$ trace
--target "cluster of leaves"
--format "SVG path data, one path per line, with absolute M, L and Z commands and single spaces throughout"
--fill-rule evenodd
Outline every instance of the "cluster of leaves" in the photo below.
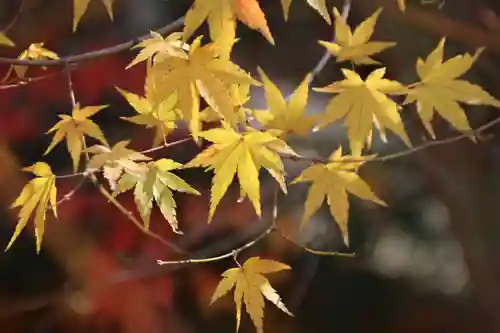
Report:
M 201 194 L 174 173 L 177 169 L 202 168 L 213 173 L 208 221 L 212 220 L 220 201 L 237 177 L 241 199 L 248 198 L 259 217 L 261 210 L 259 173 L 265 168 L 285 194 L 289 190 L 282 159 L 307 159 L 314 162 L 290 183 L 310 182 L 302 222 L 306 223 L 325 201 L 347 242 L 349 210 L 348 193 L 382 206 L 386 205 L 358 174 L 359 167 L 376 157 L 365 153 L 370 150 L 374 130 L 386 143 L 388 129 L 408 146 L 412 146 L 402 120 L 403 106 L 415 103 L 419 115 L 431 138 L 436 139 L 431 123 L 436 112 L 459 131 L 468 133 L 471 129 L 461 104 L 500 106 L 500 102 L 480 87 L 460 78 L 474 63 L 482 52 L 458 55 L 448 60 L 444 59 L 444 37 L 426 58 L 416 60 L 416 71 L 420 81 L 407 84 L 385 78 L 386 69 L 374 57 L 396 43 L 371 40 L 381 8 L 352 30 L 335 7 L 331 18 L 323 0 L 308 0 L 308 4 L 318 12 L 327 24 L 334 24 L 336 41 L 318 41 L 340 63 L 350 62 L 350 69 L 342 68 L 343 79 L 313 90 L 333 95 L 323 112 L 313 115 L 306 114 L 312 74 L 307 74 L 291 96 L 285 97 L 262 69 L 258 69 L 260 81 L 254 78 L 231 60 L 231 50 L 236 41 L 236 20 L 259 31 L 272 44 L 274 40 L 257 0 L 195 0 L 185 17 L 183 32 L 176 32 L 164 37 L 152 31 L 151 37 L 133 47 L 140 51 L 127 68 L 146 62 L 146 71 L 143 97 L 117 87 L 118 91 L 138 114 L 121 119 L 156 131 L 152 149 L 141 152 L 128 148 L 129 140 L 109 145 L 101 128 L 89 118 L 107 107 L 74 105 L 71 115 L 60 114 L 61 120 L 47 131 L 54 136 L 46 154 L 64 140 L 76 175 L 90 177 L 101 171 L 108 182 L 113 199 L 123 193 L 132 191 L 144 228 L 148 229 L 154 202 L 175 233 L 182 233 L 177 217 L 173 190 L 194 195 Z M 291 315 L 263 274 L 289 269 L 288 265 L 255 257 L 249 259 L 241 266 L 227 270 L 213 297 L 213 302 L 234 288 L 238 328 L 243 302 L 259 333 L 263 331 L 264 297 Z M 56 213 L 56 179 L 47 164 L 39 162 L 25 170 L 37 176 L 25 186 L 12 207 L 20 207 L 19 222 L 7 249 L 13 244 L 34 211 L 35 237 L 40 251 L 48 206 Z M 340 121 L 346 128 L 350 153 L 343 156 L 341 146 L 322 162 L 299 155 L 286 142 L 290 134 L 304 136 Z M 155 160 L 147 156 L 148 152 L 168 147 L 167 139 L 182 121 L 186 124 L 194 141 L 205 140 L 212 143 L 185 165 L 165 157 Z M 250 86 L 263 87 L 268 109 L 256 111 L 245 106 L 250 99 Z M 35 44 L 20 55 L 20 59 L 58 59 L 57 54 L 43 48 L 43 44 Z M 74 0 L 74 30 L 88 7 L 89 0 Z M 203 44 L 201 35 L 188 42 L 205 20 L 208 22 L 211 42 Z M 356 67 L 368 64 L 380 66 L 363 79 L 356 71 Z M 282 0 L 284 19 L 288 19 L 291 0 Z M 204 131 L 202 125 L 206 122 L 218 122 L 221 126 Z M 101 0 L 112 17 L 112 0 Z M 13 67 L 19 78 L 25 76 L 26 68 Z M 404 102 L 398 104 L 392 97 L 405 96 Z M 0 34 L 0 43 L 13 44 Z M 82 155 L 87 163 L 80 173 Z M 96 140 L 96 145 L 88 147 L 87 140 Z M 208 105 L 204 110 L 200 106 L 201 98 Z

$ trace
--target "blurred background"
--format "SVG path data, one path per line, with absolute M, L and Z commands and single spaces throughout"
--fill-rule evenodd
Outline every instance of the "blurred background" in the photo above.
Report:
M 290 264 L 294 272 L 277 274 L 271 281 L 295 316 L 291 319 L 267 304 L 264 323 L 266 332 L 385 332 L 453 333 L 466 332 L 500 332 L 500 157 L 498 128 L 491 128 L 479 145 L 466 140 L 435 147 L 385 163 L 371 163 L 362 169 L 362 176 L 390 207 L 384 209 L 351 197 L 350 220 L 350 249 L 346 248 L 325 206 L 299 234 L 298 228 L 307 187 L 295 184 L 287 197 L 280 197 L 279 226 L 297 243 L 322 251 L 357 252 L 355 257 L 316 256 L 274 234 L 253 248 L 243 252 L 240 259 L 258 255 Z M 37 256 L 31 230 L 26 230 L 8 252 L 0 254 L 0 328 L 5 333 L 93 332 L 158 333 L 234 332 L 235 312 L 231 296 L 207 306 L 223 271 L 235 265 L 231 259 L 210 264 L 158 267 L 156 259 L 171 260 L 182 258 L 155 240 L 144 235 L 88 183 L 60 207 L 59 221 L 49 216 L 42 251 Z M 410 84 L 415 78 L 415 59 L 428 55 L 442 36 L 447 36 L 446 57 L 484 47 L 488 47 L 466 78 L 500 97 L 500 3 L 495 0 L 407 0 L 407 13 L 398 12 L 395 0 L 352 0 L 348 23 L 356 25 L 382 6 L 384 10 L 379 19 L 374 39 L 399 43 L 377 57 L 388 67 L 388 77 Z M 17 57 L 29 44 L 44 41 L 46 47 L 62 55 L 76 54 L 124 42 L 170 23 L 185 13 L 191 0 L 115 0 L 115 20 L 110 22 L 100 1 L 93 0 L 76 34 L 71 34 L 72 0 L 13 0 L 0 2 L 0 29 L 16 42 L 16 49 L 1 48 L 0 56 Z M 29 78 L 50 74 L 46 79 L 13 88 L 12 81 L 0 87 L 0 247 L 5 247 L 12 234 L 17 212 L 7 209 L 29 178 L 19 169 L 40 160 L 52 137 L 44 134 L 57 120 L 57 114 L 71 112 L 65 78 L 58 68 L 29 68 Z M 233 60 L 254 75 L 259 64 L 287 95 L 320 60 L 324 50 L 316 40 L 330 40 L 333 30 L 302 0 L 293 1 L 288 23 L 284 22 L 279 0 L 261 0 L 277 45 L 271 47 L 260 34 L 239 24 L 237 33 L 241 38 L 234 51 Z M 251 239 L 265 229 L 268 221 L 257 219 L 247 201 L 236 203 L 238 188 L 230 190 L 221 203 L 211 226 L 206 225 L 211 175 L 200 170 L 178 173 L 204 195 L 197 197 L 177 195 L 182 236 L 174 235 L 158 212 L 153 213 L 152 229 L 198 258 L 227 252 Z M 77 101 L 84 105 L 111 104 L 94 118 L 112 144 L 132 136 L 132 148 L 143 149 L 151 146 L 153 134 L 116 117 L 133 115 L 133 111 L 113 87 L 119 87 L 142 95 L 144 80 L 144 66 L 123 70 L 136 53 L 126 52 L 80 64 L 73 74 Z M 292 138 L 291 145 L 299 152 L 325 157 L 346 139 L 341 126 L 332 126 L 307 138 Z M 63 144 L 42 159 L 50 164 L 56 174 L 71 173 L 71 162 Z M 189 142 L 158 153 L 155 157 L 165 156 L 184 163 L 196 154 L 197 147 Z M 425 134 L 412 108 L 404 109 L 406 127 L 414 144 L 425 141 Z M 498 110 L 481 107 L 466 107 L 473 128 L 498 117 Z M 320 87 L 340 78 L 340 65 L 331 60 L 312 84 Z M 396 138 L 390 136 L 388 145 L 375 141 L 373 150 L 382 155 L 405 149 Z M 262 176 L 263 216 L 269 215 L 272 183 Z M 308 113 L 320 112 L 328 97 L 311 92 Z M 439 139 L 458 135 L 438 118 L 434 123 Z M 58 181 L 59 195 L 71 191 L 79 182 L 78 178 Z M 254 89 L 250 106 L 265 107 L 262 89 Z M 295 162 L 285 164 L 290 178 L 298 174 L 304 166 Z M 132 196 L 122 195 L 119 200 L 129 209 L 135 211 Z M 254 328 L 244 313 L 241 332 L 254 332 Z M 180 130 L 170 136 L 170 141 L 185 137 L 186 131 Z M 327 1 L 329 7 L 342 7 L 344 1 Z M 360 70 L 364 76 L 374 69 L 366 66 Z M 0 75 L 7 72 L 9 66 L 2 66 Z

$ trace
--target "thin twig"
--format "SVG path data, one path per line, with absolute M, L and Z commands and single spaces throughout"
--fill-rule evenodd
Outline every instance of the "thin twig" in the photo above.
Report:
M 270 223 L 270 225 L 261 233 L 257 237 L 241 246 L 237 248 L 223 254 L 216 256 L 209 257 L 203 258 L 194 258 L 182 260 L 170 261 L 157 260 L 158 265 L 172 265 L 195 264 L 206 263 L 218 261 L 222 260 L 227 258 L 234 257 L 242 251 L 251 247 L 265 238 L 275 229 L 274 223 Z
M 164 245 L 168 247 L 174 251 L 180 254 L 184 254 L 185 251 L 174 244 L 164 239 L 164 238 L 148 229 L 138 220 L 132 212 L 128 210 L 111 195 L 97 179 L 93 173 L 90 177 L 92 182 L 98 189 L 103 196 L 110 202 L 123 214 L 142 232 L 148 236 L 155 239 Z
M 174 265 L 195 264 L 208 263 L 222 260 L 228 258 L 232 257 L 239 266 L 237 258 L 238 254 L 243 251 L 253 246 L 268 236 L 272 232 L 276 230 L 277 218 L 278 212 L 276 203 L 279 190 L 277 185 L 274 190 L 273 197 L 273 204 L 271 217 L 270 222 L 268 227 L 256 237 L 243 245 L 239 247 L 228 252 L 224 253 L 220 255 L 202 258 L 194 258 L 181 260 L 169 261 L 157 260 L 158 265 Z
M 13 27 L 18 21 L 23 10 L 24 4 L 26 2 L 22 1 L 21 2 L 17 11 L 16 12 L 15 16 L 12 19 L 5 27 L 3 30 L 4 35 L 5 34 L 10 31 Z
M 9 80 L 12 82 L 0 85 L 0 90 L 6 90 L 25 86 L 29 84 L 51 78 L 61 74 L 63 72 L 53 72 L 55 73 L 50 73 L 46 75 L 37 76 L 37 77 L 19 79 L 15 80 Z
M 159 146 L 148 149 L 141 151 L 139 153 L 146 154 L 154 152 L 167 148 L 171 147 L 187 142 L 191 140 L 191 137 L 187 137 L 176 141 L 170 142 L 171 143 L 166 142 L 163 144 Z
M 86 177 L 85 177 L 80 180 L 80 181 L 73 189 L 65 194 L 64 194 L 62 198 L 56 202 L 56 206 L 58 206 L 63 203 L 72 199 L 75 194 L 85 183 L 87 179 Z M 50 209 L 50 207 L 47 207 L 47 209 Z
M 1 57 L 0 58 L 0 64 L 20 65 L 29 66 L 36 66 L 40 67 L 45 66 L 64 66 L 69 63 L 77 63 L 85 61 L 93 60 L 121 52 L 129 49 L 137 43 L 151 37 L 149 33 L 137 38 L 132 39 L 123 43 L 93 51 L 80 54 L 63 57 L 59 59 L 49 60 L 23 60 Z M 171 32 L 181 27 L 184 21 L 184 17 L 181 17 L 176 20 L 155 31 L 163 35 Z
M 280 230 L 280 235 L 286 240 L 295 245 L 299 247 L 305 251 L 316 255 L 325 256 L 331 256 L 350 257 L 355 257 L 355 253 L 346 253 L 331 251 L 324 251 L 312 249 L 295 241 L 289 236 L 284 233 Z
M 90 173 L 94 173 L 96 171 L 92 170 L 92 172 L 88 171 L 73 173 L 60 175 L 56 175 L 56 179 L 65 179 L 79 177 L 87 177 Z
M 469 137 L 474 134 L 479 134 L 492 127 L 500 123 L 500 117 L 498 117 L 478 127 L 478 128 L 467 131 L 457 136 L 439 140 L 428 141 L 420 145 L 395 153 L 377 157 L 357 157 L 338 159 L 332 159 L 330 160 L 322 158 L 314 157 L 291 155 L 287 155 L 283 154 L 282 157 L 288 159 L 295 161 L 309 161 L 315 163 L 322 163 L 326 164 L 331 163 L 338 163 L 375 162 L 383 162 L 400 158 L 416 153 L 429 148 L 453 143 Z

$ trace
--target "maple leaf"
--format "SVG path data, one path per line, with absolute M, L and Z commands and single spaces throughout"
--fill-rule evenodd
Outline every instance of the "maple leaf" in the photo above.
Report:
M 342 156 L 342 148 L 340 147 L 329 156 L 330 163 L 322 164 L 315 164 L 305 169 L 298 177 L 293 180 L 291 184 L 302 182 L 312 182 L 309 188 L 307 198 L 305 204 L 305 210 L 302 219 L 302 224 L 309 220 L 321 206 L 325 197 L 331 214 L 337 222 L 344 237 L 346 244 L 348 244 L 348 232 L 347 228 L 349 205 L 347 194 L 349 192 L 362 199 L 371 201 L 386 207 L 386 203 L 381 200 L 374 194 L 370 188 L 359 176 L 355 171 L 366 162 L 357 158 L 357 162 L 350 162 L 349 159 L 353 160 L 353 156 L 346 155 Z
M 310 77 L 310 73 L 306 76 L 299 86 L 290 97 L 289 101 L 287 102 L 277 87 L 266 75 L 262 69 L 258 68 L 263 84 L 266 100 L 269 110 L 255 110 L 254 115 L 257 121 L 266 127 L 276 129 L 283 131 L 282 138 L 289 133 L 295 133 L 301 135 L 305 135 L 311 128 L 316 121 L 316 117 L 304 115 L 307 103 Z
M 88 8 L 88 6 L 91 0 L 73 0 L 73 32 L 75 32 L 81 19 L 86 12 Z M 105 7 L 108 14 L 108 15 L 112 21 L 113 19 L 113 12 L 112 8 L 114 0 L 101 0 L 102 3 Z
M 153 146 L 159 145 L 167 135 L 171 133 L 176 127 L 176 121 L 178 117 L 174 106 L 177 104 L 177 98 L 176 94 L 173 94 L 156 106 L 152 104 L 152 102 L 147 94 L 145 98 L 118 88 L 116 88 L 126 99 L 131 106 L 137 111 L 138 115 L 130 117 L 120 117 L 120 118 L 133 123 L 144 126 L 147 128 L 155 128 L 155 136 L 153 142 Z
M 154 98 L 157 102 L 165 97 L 177 92 L 178 102 L 177 107 L 182 114 L 182 118 L 187 122 L 193 136 L 196 140 L 200 129 L 199 100 L 200 95 L 204 98 L 208 105 L 218 113 L 229 123 L 234 127 L 238 121 L 230 91 L 230 84 L 246 84 L 259 85 L 260 83 L 254 79 L 231 61 L 220 58 L 215 50 L 214 44 L 208 44 L 201 46 L 201 35 L 191 44 L 188 60 L 176 57 L 170 58 L 168 62 L 163 62 L 153 65 L 152 73 L 157 90 Z
M 172 33 L 165 38 L 160 34 L 151 30 L 151 38 L 142 41 L 132 47 L 132 49 L 143 48 L 134 59 L 127 65 L 126 70 L 148 59 L 152 59 L 152 61 L 163 61 L 169 57 L 173 56 L 176 57 L 187 58 L 187 51 L 189 51 L 189 45 L 181 41 L 182 33 L 178 32 Z
M 252 29 L 259 30 L 264 37 L 273 45 L 275 44 L 274 40 L 268 26 L 267 21 L 265 15 L 260 7 L 258 0 L 234 0 L 235 11 L 236 15 L 240 21 Z
M 49 165 L 43 162 L 38 162 L 21 170 L 33 173 L 36 177 L 27 183 L 20 194 L 15 200 L 10 208 L 21 207 L 18 215 L 19 219 L 12 237 L 5 250 L 9 250 L 17 238 L 26 226 L 29 219 L 35 210 L 34 220 L 37 254 L 41 249 L 41 245 L 45 228 L 46 214 L 49 203 L 54 215 L 57 219 L 57 204 L 56 200 L 57 194 L 57 189 L 55 183 L 56 178 Z
M 19 55 L 17 59 L 22 60 L 37 60 L 52 59 L 54 60 L 59 59 L 59 56 L 54 52 L 43 47 L 45 43 L 42 42 L 38 43 L 33 43 L 25 50 Z M 2 80 L 3 83 L 8 79 L 13 70 L 19 79 L 23 79 L 25 77 L 28 67 L 21 65 L 12 65 L 9 69 L 6 75 Z M 44 69 L 46 67 L 41 67 Z
M 134 198 L 139 212 L 144 222 L 145 227 L 149 230 L 149 223 L 153 202 L 154 200 L 165 218 L 169 223 L 175 233 L 182 234 L 178 227 L 178 222 L 176 214 L 176 205 L 172 191 L 177 191 L 197 195 L 201 195 L 197 190 L 193 188 L 182 179 L 169 171 L 182 167 L 182 164 L 169 159 L 162 158 L 162 159 L 147 164 L 144 173 L 131 173 L 126 170 L 118 180 L 114 195 L 127 191 L 134 188 Z
M 482 52 L 483 48 L 478 49 L 474 55 L 468 54 L 462 54 L 454 57 L 443 62 L 443 57 L 445 38 L 443 38 L 429 55 L 425 61 L 420 58 L 417 60 L 416 69 L 421 81 L 415 85 L 410 91 L 404 103 L 405 104 L 416 101 L 417 111 L 426 129 L 433 139 L 435 136 L 431 123 L 435 111 L 459 131 L 470 131 L 471 129 L 464 110 L 458 102 L 473 105 L 491 105 L 496 107 L 500 107 L 500 102 L 479 86 L 458 78 L 468 71 Z
M 84 146 L 83 137 L 86 135 L 95 139 L 106 145 L 108 144 L 101 130 L 98 125 L 88 118 L 94 115 L 101 110 L 108 106 L 88 106 L 81 108 L 78 102 L 72 112 L 71 116 L 63 114 L 57 115 L 62 119 L 46 132 L 48 133 L 55 132 L 51 143 L 45 152 L 44 155 L 48 154 L 54 147 L 64 139 L 66 139 L 67 148 L 73 162 L 73 169 L 75 173 L 78 168 L 80 159 Z
M 86 152 L 94 154 L 90 159 L 87 166 L 87 170 L 93 170 L 103 168 L 104 176 L 108 181 L 112 190 L 115 190 L 116 181 L 120 178 L 121 174 L 125 171 L 130 174 L 140 177 L 145 172 L 145 166 L 141 164 L 137 163 L 138 162 L 151 160 L 151 158 L 126 147 L 131 141 L 120 141 L 111 148 L 101 145 L 95 145 L 86 149 Z
M 274 304 L 282 311 L 291 316 L 294 316 L 286 307 L 280 297 L 264 275 L 267 274 L 291 269 L 291 267 L 285 264 L 279 262 L 258 257 L 251 257 L 244 262 L 243 266 L 226 270 L 222 275 L 223 279 L 219 283 L 211 299 L 210 305 L 234 288 L 234 299 L 236 306 L 236 332 L 239 328 L 241 319 L 241 308 L 243 303 L 256 328 L 258 333 L 263 333 L 264 306 L 265 306 L 264 299 L 265 298 Z
M 260 8 L 257 0 L 194 0 L 193 4 L 187 12 L 185 16 L 184 25 L 184 35 L 185 39 L 190 38 L 206 19 L 209 26 L 210 39 L 217 45 L 219 55 L 227 60 L 235 41 L 236 17 L 251 28 L 260 30 L 266 39 L 274 44 L 274 41 L 268 27 L 264 14 Z
M 308 5 L 312 8 L 316 10 L 329 25 L 331 25 L 331 20 L 326 4 L 326 0 L 307 0 Z M 285 21 L 288 21 L 289 16 L 289 12 L 292 1 L 293 0 L 281 0 L 283 11 Z
M 250 100 L 249 89 L 251 85 L 245 84 L 232 84 L 230 87 L 230 93 L 237 119 L 238 123 L 245 123 L 248 116 L 252 114 L 252 110 L 243 106 Z M 200 121 L 211 122 L 220 121 L 224 120 L 223 116 L 210 107 L 206 107 L 205 109 L 200 112 Z
M 0 45 L 6 45 L 12 47 L 16 45 L 7 37 L 7 36 L 2 33 L 0 33 Z
M 394 42 L 371 42 L 369 41 L 373 34 L 376 23 L 382 9 L 378 9 L 374 14 L 358 25 L 354 32 L 353 32 L 339 12 L 335 7 L 333 11 L 335 19 L 335 42 L 319 41 L 320 44 L 326 48 L 333 55 L 337 58 L 337 62 L 350 60 L 355 64 L 378 64 L 379 62 L 369 57 L 397 44 Z
M 344 124 L 347 128 L 347 132 L 352 155 L 360 155 L 365 141 L 371 139 L 372 123 L 380 130 L 382 141 L 385 141 L 385 128 L 389 129 L 397 135 L 410 147 L 409 139 L 405 131 L 403 123 L 399 113 L 399 106 L 385 94 L 399 95 L 408 93 L 408 89 L 398 82 L 382 78 L 385 74 L 385 68 L 379 68 L 369 74 L 365 81 L 355 72 L 347 69 L 342 69 L 345 79 L 322 88 L 312 88 L 316 91 L 322 92 L 337 93 L 330 101 L 326 107 L 324 113 L 318 117 L 320 124 L 317 128 L 321 128 L 330 123 L 345 117 Z
M 272 131 L 260 132 L 250 129 L 245 133 L 241 134 L 226 126 L 227 127 L 208 130 L 200 133 L 200 136 L 213 143 L 213 144 L 201 152 L 184 167 L 207 166 L 207 171 L 213 169 L 215 174 L 212 180 L 210 209 L 209 214 L 209 224 L 212 219 L 217 206 L 233 180 L 235 174 L 237 174 L 240 186 L 241 197 L 247 196 L 251 202 L 258 216 L 261 216 L 259 172 L 260 168 L 264 167 L 279 184 L 286 194 L 286 189 L 283 164 L 278 153 L 293 152 L 286 143 L 274 136 Z

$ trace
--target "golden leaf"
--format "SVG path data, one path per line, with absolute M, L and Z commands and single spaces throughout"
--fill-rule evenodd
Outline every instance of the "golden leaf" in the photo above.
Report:
M 12 47 L 15 46 L 14 44 L 5 34 L 1 33 L 0 34 L 0 45 L 4 45 Z
M 204 150 L 188 163 L 186 167 L 206 166 L 210 170 L 214 170 L 215 174 L 212 181 L 209 222 L 212 220 L 216 208 L 237 173 L 242 197 L 247 196 L 251 202 L 258 216 L 261 216 L 259 173 L 261 167 L 267 169 L 280 185 L 283 191 L 286 192 L 286 186 L 284 180 L 284 170 L 282 162 L 278 154 L 282 151 L 292 150 L 285 143 L 271 134 L 273 132 L 260 132 L 253 130 L 241 134 L 226 126 L 225 128 L 219 128 L 201 132 L 200 136 L 214 144 Z
M 263 333 L 264 303 L 264 298 L 267 299 L 288 315 L 294 316 L 286 307 L 277 293 L 264 275 L 284 270 L 290 270 L 290 266 L 279 262 L 258 257 L 251 257 L 244 263 L 242 267 L 228 269 L 222 274 L 223 278 L 218 285 L 212 297 L 210 304 L 211 304 L 234 288 L 234 299 L 236 306 L 236 331 L 238 331 L 241 318 L 241 307 L 243 303 L 258 332 Z
M 187 58 L 187 51 L 189 51 L 189 45 L 181 41 L 182 33 L 176 32 L 173 33 L 164 38 L 158 32 L 151 31 L 151 38 L 146 39 L 135 45 L 132 49 L 141 48 L 141 50 L 137 56 L 127 65 L 126 70 L 148 59 L 151 59 L 153 64 L 156 61 L 162 61 L 167 59 L 172 56 L 176 57 Z
M 474 55 L 466 54 L 458 55 L 443 62 L 443 58 L 445 39 L 444 37 L 429 55 L 425 61 L 419 58 L 417 61 L 416 69 L 421 81 L 413 86 L 408 95 L 404 103 L 416 102 L 418 113 L 426 129 L 433 139 L 435 136 L 431 123 L 435 111 L 459 131 L 470 131 L 471 128 L 466 116 L 465 112 L 459 103 L 463 103 L 473 105 L 491 105 L 496 107 L 500 107 L 500 102 L 479 86 L 458 78 L 468 71 L 482 52 L 483 48 L 478 49 Z
M 164 158 L 144 165 L 144 172 L 137 173 L 137 172 L 132 173 L 127 168 L 118 181 L 113 196 L 134 188 L 134 198 L 139 212 L 144 222 L 145 228 L 149 230 L 149 220 L 154 200 L 156 203 L 165 219 L 167 220 L 175 233 L 182 234 L 179 229 L 176 211 L 177 206 L 173 197 L 172 191 L 188 193 L 196 195 L 200 195 L 200 193 L 171 171 L 182 167 L 183 165 L 172 160 Z
M 353 32 L 339 12 L 335 7 L 333 11 L 335 19 L 335 34 L 336 38 L 335 42 L 319 41 L 320 44 L 326 48 L 333 55 L 337 58 L 337 62 L 347 61 L 351 61 L 355 64 L 377 64 L 378 62 L 370 57 L 371 56 L 397 44 L 393 42 L 376 42 L 370 41 L 378 18 L 382 10 L 377 10 L 374 14 L 358 25 L 354 32 Z
M 349 162 L 354 157 L 348 155 L 342 156 L 342 150 L 340 146 L 329 158 L 332 162 L 324 164 L 315 164 L 305 169 L 297 178 L 292 181 L 292 185 L 298 182 L 313 182 L 310 186 L 305 204 L 305 210 L 302 219 L 302 223 L 307 222 L 310 218 L 321 206 L 326 196 L 330 212 L 337 222 L 344 237 L 346 244 L 348 244 L 348 232 L 347 228 L 349 204 L 347 193 L 349 192 L 362 199 L 371 201 L 381 205 L 386 206 L 386 204 L 375 195 L 370 188 L 355 172 L 365 161 L 359 158 L 360 162 Z
M 19 55 L 17 59 L 22 60 L 41 60 L 52 59 L 54 60 L 59 59 L 59 56 L 54 52 L 43 47 L 45 43 L 42 42 L 38 43 L 33 43 L 25 50 Z M 3 83 L 8 79 L 13 70 L 19 79 L 24 79 L 28 68 L 27 66 L 19 65 L 12 65 L 5 76 L 2 80 Z
M 385 68 L 379 68 L 370 73 L 364 82 L 355 71 L 342 69 L 345 79 L 331 84 L 323 88 L 313 88 L 314 90 L 322 92 L 336 93 L 337 95 L 331 99 L 322 115 L 318 116 L 320 124 L 317 128 L 323 127 L 330 123 L 343 118 L 346 127 L 352 155 L 360 155 L 365 145 L 365 141 L 371 137 L 373 122 L 378 128 L 384 138 L 386 127 L 398 135 L 410 147 L 409 139 L 405 131 L 403 123 L 399 113 L 399 107 L 387 94 L 399 95 L 408 93 L 408 89 L 398 82 L 382 78 L 385 74 Z
M 178 100 L 177 107 L 180 111 L 183 119 L 188 125 L 193 137 L 197 140 L 200 127 L 200 119 L 199 100 L 201 95 L 213 110 L 221 115 L 231 126 L 236 126 L 238 119 L 234 106 L 235 102 L 231 93 L 231 85 L 236 84 L 259 85 L 259 82 L 255 80 L 238 66 L 230 61 L 219 57 L 216 52 L 214 44 L 200 45 L 202 37 L 198 37 L 191 45 L 188 59 L 173 57 L 166 62 L 154 64 L 151 70 L 151 75 L 156 88 L 156 94 L 154 98 L 156 102 L 162 101 L 167 96 L 176 93 Z
M 257 121 L 268 128 L 277 129 L 282 131 L 282 138 L 289 133 L 293 133 L 301 135 L 306 135 L 316 121 L 316 117 L 304 115 L 307 103 L 310 77 L 309 73 L 290 97 L 289 102 L 285 101 L 284 97 L 276 86 L 266 75 L 263 70 L 259 68 L 258 70 L 262 79 L 268 110 L 258 110 L 254 111 L 254 115 Z
M 84 147 L 83 138 L 86 135 L 93 138 L 106 145 L 108 144 L 101 130 L 98 125 L 88 118 L 94 115 L 98 112 L 107 107 L 108 106 L 88 106 L 83 108 L 77 103 L 70 116 L 63 114 L 59 115 L 60 121 L 47 131 L 47 135 L 49 133 L 55 132 L 51 143 L 45 152 L 44 155 L 48 154 L 59 142 L 66 138 L 67 149 L 72 159 L 74 173 L 78 169 L 80 158 Z
M 19 219 L 12 237 L 5 250 L 9 250 L 17 238 L 26 226 L 29 219 L 35 210 L 34 222 L 37 254 L 41 249 L 41 245 L 45 229 L 46 213 L 49 203 L 55 217 L 57 217 L 57 189 L 55 183 L 56 178 L 49 165 L 43 162 L 38 162 L 21 170 L 33 173 L 36 177 L 27 183 L 10 208 L 21 207 L 18 215 Z

